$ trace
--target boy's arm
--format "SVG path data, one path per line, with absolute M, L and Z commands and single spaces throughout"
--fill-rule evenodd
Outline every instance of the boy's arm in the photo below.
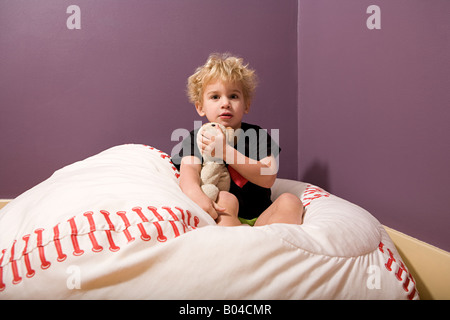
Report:
M 237 171 L 246 179 L 255 184 L 265 188 L 271 188 L 276 180 L 277 174 L 277 167 L 276 159 L 272 155 L 264 158 L 259 161 L 254 160 L 247 157 L 231 146 L 227 145 L 225 154 L 224 155 L 224 160 L 230 166 Z
M 223 208 L 220 207 L 205 195 L 200 186 L 201 182 L 200 178 L 201 164 L 200 160 L 194 156 L 187 156 L 182 158 L 181 162 L 180 173 L 180 179 L 179 183 L 180 187 L 185 194 L 205 211 L 210 214 L 213 219 L 217 219 L 218 216 L 217 211 L 223 211 Z
M 206 133 L 202 134 L 202 138 L 197 140 L 199 147 L 206 152 L 207 152 L 216 157 L 221 158 L 230 166 L 242 175 L 246 179 L 255 184 L 267 188 L 271 188 L 276 180 L 278 167 L 275 157 L 272 155 L 266 157 L 258 161 L 248 158 L 226 142 L 224 134 L 218 129 L 216 136 Z M 219 150 L 217 154 L 215 150 Z

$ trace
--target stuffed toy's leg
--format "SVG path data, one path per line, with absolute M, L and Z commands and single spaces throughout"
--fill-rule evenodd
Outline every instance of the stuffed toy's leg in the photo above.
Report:
M 223 164 L 213 163 L 206 163 L 200 173 L 201 177 L 202 185 L 201 187 L 203 191 L 208 197 L 214 201 L 217 201 L 217 196 L 220 190 L 228 191 L 230 184 L 230 180 L 228 172 L 226 168 Z

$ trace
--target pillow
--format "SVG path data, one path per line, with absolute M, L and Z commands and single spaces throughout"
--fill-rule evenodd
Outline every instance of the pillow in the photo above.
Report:
M 364 209 L 350 202 L 331 194 L 319 187 L 301 182 L 283 179 L 278 179 L 272 189 L 274 198 L 285 192 L 292 192 L 300 197 L 306 209 L 303 225 L 299 229 L 285 224 L 282 229 L 277 226 L 266 226 L 268 231 L 276 234 L 291 245 L 311 255 L 318 256 L 329 261 L 323 264 L 329 268 L 320 277 L 329 290 L 330 283 L 335 283 L 335 290 L 343 290 L 336 296 L 340 298 L 361 299 L 419 299 L 414 279 L 407 269 L 389 236 L 380 222 Z M 325 297 L 336 298 L 332 295 L 323 293 L 313 297 L 320 299 Z M 330 267 L 331 262 L 336 265 Z
M 210 216 L 186 196 L 178 186 L 179 174 L 167 154 L 150 146 L 129 144 L 114 147 L 58 170 L 49 178 L 16 198 L 0 211 L 0 299 L 291 299 L 418 299 L 414 281 L 384 229 L 375 218 L 366 211 L 315 186 L 297 181 L 278 179 L 273 188 L 273 198 L 286 191 L 298 194 L 307 208 L 303 225 L 276 224 L 259 227 L 218 227 Z
M 164 242 L 171 237 L 176 237 L 195 228 L 216 223 L 206 214 L 197 215 L 192 213 L 202 211 L 199 207 L 182 193 L 178 186 L 179 174 L 167 154 L 151 146 L 129 144 L 111 148 L 87 159 L 74 163 L 55 172 L 51 177 L 17 197 L 0 211 L 0 297 L 24 298 L 37 297 L 48 298 L 71 297 L 71 292 L 61 294 L 61 289 L 51 289 L 61 285 L 67 290 L 65 283 L 68 269 L 73 262 L 79 267 L 85 263 L 95 265 L 109 253 L 115 252 L 119 261 L 123 258 L 127 259 L 129 252 L 126 245 L 143 241 L 151 245 Z M 38 291 L 28 290 L 30 285 Z M 58 284 L 58 276 L 62 279 Z

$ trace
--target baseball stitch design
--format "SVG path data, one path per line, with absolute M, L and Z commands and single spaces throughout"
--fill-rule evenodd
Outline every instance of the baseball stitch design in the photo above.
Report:
M 191 223 L 192 214 L 187 210 L 177 207 L 164 206 L 160 208 L 152 206 L 148 206 L 149 215 L 145 215 L 141 207 L 135 206 L 129 211 L 118 211 L 116 212 L 125 227 L 121 232 L 117 231 L 115 226 L 112 221 L 109 212 L 105 210 L 99 210 L 99 214 L 92 211 L 87 211 L 77 217 L 73 217 L 65 221 L 69 226 L 70 233 L 69 234 L 73 249 L 72 256 L 82 256 L 85 252 L 78 241 L 78 237 L 87 235 L 84 233 L 80 234 L 77 219 L 85 218 L 89 226 L 88 236 L 92 245 L 91 249 L 94 253 L 103 251 L 104 247 L 99 242 L 94 233 L 95 232 L 104 231 L 107 236 L 107 243 L 110 252 L 117 252 L 121 248 L 115 244 L 114 238 L 121 233 L 125 236 L 128 244 L 135 241 L 135 237 L 131 234 L 130 228 L 132 225 L 127 215 L 137 214 L 142 222 L 136 224 L 138 230 L 142 241 L 149 241 L 152 239 L 147 230 L 153 226 L 156 230 L 158 235 L 155 239 L 159 242 L 164 242 L 171 238 L 175 238 L 187 232 L 197 229 L 200 221 L 197 215 L 193 217 L 193 226 Z M 16 285 L 22 282 L 24 279 L 19 271 L 18 263 L 22 263 L 26 266 L 22 270 L 26 271 L 25 277 L 30 278 L 34 277 L 36 273 L 28 256 L 31 250 L 29 246 L 31 235 L 26 233 L 21 239 L 24 243 L 24 249 L 19 253 L 16 249 L 19 241 L 14 240 L 9 250 L 5 249 L 1 250 L 0 263 L 0 292 L 4 291 L 7 287 L 3 277 L 3 268 L 10 266 L 12 273 L 12 284 Z M 61 237 L 60 228 L 63 223 L 59 223 L 48 231 L 52 232 L 51 242 L 55 245 L 44 244 L 44 228 L 39 228 L 34 230 L 41 269 L 44 270 L 51 268 L 52 263 L 47 259 L 46 250 L 55 249 L 57 254 L 56 260 L 61 263 L 67 259 L 67 254 L 64 253 L 60 241 Z M 101 217 L 106 223 L 108 229 L 102 230 L 98 230 L 94 217 Z M 173 234 L 164 233 L 162 225 L 162 224 L 169 223 L 173 230 Z M 161 210 L 166 211 L 171 218 L 165 218 Z M 9 251 L 9 256 L 8 263 L 4 264 L 3 263 Z
M 380 242 L 378 249 L 383 255 L 386 259 L 386 263 L 384 265 L 387 271 L 393 272 L 396 278 L 402 285 L 403 290 L 408 294 L 407 296 L 409 300 L 412 300 L 418 293 L 416 289 L 416 285 L 414 280 L 411 274 L 403 263 L 400 259 L 396 259 L 392 251 L 388 248 L 387 248 L 383 242 Z

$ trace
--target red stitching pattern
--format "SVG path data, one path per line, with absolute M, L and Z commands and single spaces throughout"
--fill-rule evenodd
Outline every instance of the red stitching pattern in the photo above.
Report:
M 320 188 L 316 186 L 310 185 L 308 185 L 302 196 L 302 200 L 304 207 L 306 207 L 314 200 L 323 197 L 329 197 L 331 194 Z
M 28 234 L 22 237 L 22 239 L 26 242 L 25 243 L 24 249 L 22 255 L 24 256 L 24 260 L 26 267 L 27 270 L 26 277 L 30 278 L 35 275 L 35 270 L 32 269 L 31 265 L 27 251 L 28 243 L 30 236 L 30 234 Z M 57 227 L 56 225 L 55 228 Z M 56 233 L 55 236 L 56 238 Z M 1 260 L 0 263 L 1 265 Z
M 162 221 L 164 220 L 162 216 L 157 212 L 157 208 L 152 206 L 149 206 L 148 208 L 158 220 L 158 221 Z
M 149 222 L 147 218 L 145 216 L 142 211 L 142 208 L 140 207 L 133 207 L 132 210 L 138 214 L 142 221 L 143 222 Z
M 42 236 L 44 229 L 40 228 L 34 231 L 37 235 L 37 246 L 39 251 L 39 255 L 41 262 L 41 269 L 43 269 L 44 270 L 49 268 L 51 264 L 50 262 L 46 260 L 44 248 L 42 238 L 43 240 L 43 236 Z
M 164 235 L 161 227 L 159 223 L 160 222 L 153 222 L 153 223 L 156 228 L 158 233 L 157 240 L 160 242 L 165 242 L 167 239 L 166 235 L 165 237 Z
M 409 293 L 407 296 L 409 300 L 413 300 L 417 292 L 414 279 L 405 266 L 401 260 L 396 260 L 392 251 L 388 248 L 380 241 L 378 248 L 381 253 L 387 258 L 385 265 L 385 267 L 389 272 L 394 271 L 395 276 L 398 281 L 402 283 L 402 287 L 405 292 Z M 409 286 L 412 281 L 412 288 L 409 290 Z
M 13 284 L 17 284 L 21 282 L 22 278 L 19 276 L 17 266 L 17 262 L 18 261 L 14 260 L 14 255 L 16 240 L 13 243 L 11 250 L 11 256 L 10 260 L 12 268 L 13 276 Z
M 117 215 L 119 215 L 123 221 L 125 225 L 124 233 L 127 239 L 128 243 L 129 243 L 135 240 L 135 238 L 133 237 L 128 229 L 131 225 L 130 225 L 129 221 L 126 216 L 126 212 L 124 211 L 119 211 L 118 210 Z
M 111 231 L 115 231 L 115 229 L 114 225 L 110 219 L 109 217 L 110 213 L 108 211 L 104 210 L 100 210 L 100 212 L 104 217 L 109 227 L 109 230 L 105 230 L 107 237 L 109 245 L 109 250 L 112 252 L 116 252 L 121 249 L 117 246 L 116 245 L 113 239 Z
M 3 281 L 3 267 L 1 265 L 3 261 L 5 255 L 6 249 L 3 249 L 2 252 L 2 257 L 0 259 L 0 292 L 4 290 L 5 290 L 5 285 Z
M 151 240 L 151 236 L 149 235 L 148 234 L 145 229 L 142 223 L 140 223 L 137 225 L 141 233 L 141 234 L 140 238 L 144 241 L 148 241 Z
M 159 153 L 161 157 L 162 158 L 169 161 L 170 164 L 172 169 L 174 172 L 175 177 L 178 179 L 180 176 L 178 169 L 175 167 L 171 159 L 170 155 L 158 149 L 147 145 L 142 145 L 144 146 Z
M 81 250 L 77 239 L 78 232 L 77 227 L 75 221 L 75 217 L 73 217 L 67 221 L 70 223 L 71 229 L 71 237 L 72 243 L 74 248 L 73 255 L 78 256 L 82 255 L 84 252 L 85 251 Z
M 67 255 L 62 252 L 62 249 L 60 241 L 59 224 L 58 224 L 53 228 L 54 232 L 54 239 L 55 247 L 57 251 L 58 255 L 57 261 L 60 262 L 64 261 L 67 257 Z M 26 249 L 25 247 L 24 251 L 24 253 Z
M 144 241 L 148 241 L 151 240 L 151 236 L 147 233 L 142 223 L 140 223 L 137 225 L 141 233 L 141 234 L 140 238 Z M 133 207 L 132 210 L 137 213 L 140 218 L 141 218 L 142 222 L 149 222 L 148 220 L 143 213 L 141 207 Z
M 124 234 L 128 243 L 132 242 L 136 239 L 131 233 L 130 229 L 131 225 L 128 215 L 135 212 L 142 222 L 135 223 L 139 231 L 141 240 L 148 241 L 152 239 L 144 225 L 153 226 L 157 232 L 157 242 L 164 242 L 169 239 L 164 233 L 161 223 L 169 223 L 173 231 L 173 238 L 179 237 L 182 234 L 197 228 L 200 220 L 197 216 L 194 216 L 194 225 L 189 224 L 193 215 L 187 210 L 177 207 L 173 207 L 164 206 L 160 209 L 153 206 L 147 206 L 149 211 L 146 216 L 141 207 L 136 207 L 131 208 L 131 212 L 121 211 L 116 212 L 125 227 L 121 232 L 117 231 L 108 211 L 104 210 L 99 210 L 99 215 L 92 211 L 87 211 L 78 217 L 72 217 L 66 221 L 70 227 L 70 241 L 73 247 L 73 256 L 80 256 L 85 252 L 80 247 L 78 240 L 78 236 L 84 236 L 84 233 L 79 233 L 76 219 L 85 218 L 89 226 L 88 236 L 92 245 L 92 252 L 99 252 L 103 250 L 103 246 L 99 244 L 94 232 L 105 231 L 110 251 L 115 252 L 119 251 L 120 247 L 115 244 L 113 232 Z M 20 254 L 17 254 L 16 249 L 17 240 L 14 241 L 9 251 L 6 249 L 1 250 L 0 265 L 0 292 L 6 288 L 3 277 L 3 269 L 9 264 L 12 271 L 12 284 L 19 284 L 23 279 L 20 274 L 18 263 L 21 263 L 22 256 L 27 278 L 32 278 L 36 273 L 31 264 L 29 253 L 33 248 L 29 248 L 31 234 L 26 234 L 21 238 L 24 243 L 24 248 Z M 34 231 L 37 241 L 37 245 L 41 269 L 46 270 L 51 266 L 51 262 L 47 260 L 46 253 L 52 246 L 44 243 L 44 229 L 39 228 Z M 49 231 L 53 233 L 52 239 L 57 255 L 57 261 L 62 262 L 66 260 L 67 256 L 63 251 L 61 244 L 60 222 Z M 102 230 L 98 230 L 94 216 L 106 221 L 108 229 Z M 9 252 L 9 263 L 2 266 L 5 257 L 7 252 Z M 161 209 L 167 212 L 170 218 L 165 219 Z M 179 227 L 180 223 L 184 229 L 181 231 Z M 185 212 L 187 216 L 187 222 L 185 218 Z
M 90 228 L 89 237 L 91 242 L 93 246 L 92 251 L 95 252 L 99 252 L 103 250 L 103 247 L 99 245 L 96 238 L 95 237 L 94 233 L 96 230 L 95 223 L 93 217 L 92 218 L 93 212 L 91 211 L 87 212 L 86 211 L 83 215 L 86 217 L 87 217 Z

